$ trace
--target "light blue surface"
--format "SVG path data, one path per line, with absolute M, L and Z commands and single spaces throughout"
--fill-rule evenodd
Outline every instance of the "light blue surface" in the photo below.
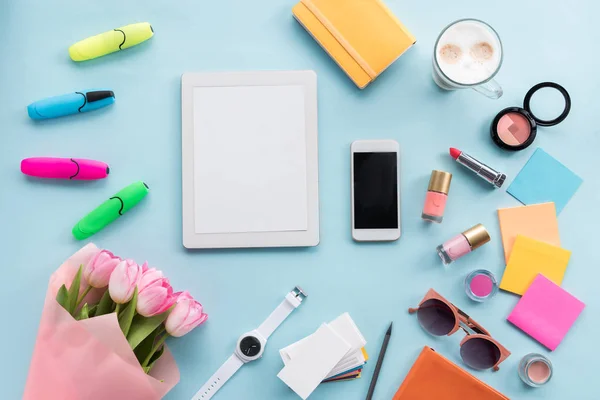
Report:
M 366 368 L 362 380 L 320 386 L 310 399 L 364 399 L 385 329 L 393 319 L 394 331 L 374 398 L 390 400 L 423 346 L 428 345 L 458 363 L 460 335 L 436 339 L 426 335 L 408 312 L 431 286 L 474 317 L 513 353 L 498 372 L 474 372 L 477 376 L 514 399 L 600 399 L 597 371 L 600 304 L 597 253 L 600 131 L 597 126 L 600 59 L 597 54 L 599 2 L 591 0 L 566 1 L 408 1 L 390 0 L 386 2 L 417 38 L 419 42 L 367 89 L 360 92 L 291 16 L 292 0 L 232 1 L 76 1 L 0 0 L 0 215 L 3 317 L 0 392 L 1 399 L 18 399 L 22 394 L 49 276 L 63 260 L 83 245 L 69 234 L 74 223 L 101 201 L 133 180 L 144 179 L 152 190 L 143 203 L 93 237 L 95 244 L 166 270 L 176 288 L 186 288 L 201 300 L 211 317 L 203 328 L 171 344 L 181 371 L 181 381 L 167 399 L 188 399 L 232 352 L 239 335 L 258 326 L 296 283 L 304 286 L 310 297 L 273 336 L 261 361 L 245 366 L 215 399 L 297 399 L 275 375 L 283 366 L 277 350 L 313 332 L 321 324 L 348 310 L 364 334 L 373 360 Z M 185 251 L 181 243 L 181 165 L 180 76 L 185 71 L 285 70 L 312 69 L 318 73 L 321 243 L 317 248 L 225 251 Z M 473 269 L 486 268 L 501 276 L 504 265 L 496 209 L 520 204 L 502 189 L 496 190 L 457 164 L 447 154 L 449 146 L 456 146 L 507 174 L 510 183 L 535 149 L 512 153 L 496 148 L 489 136 L 489 123 L 502 108 L 521 104 L 524 94 L 535 83 L 553 79 L 571 91 L 573 111 L 563 123 L 539 135 L 535 142 L 575 171 L 586 181 L 560 216 L 561 242 L 573 255 L 562 286 L 588 305 L 557 351 L 550 353 L 505 320 L 518 298 L 502 292 L 488 303 L 474 304 L 464 294 L 463 279 Z M 402 238 L 392 244 L 356 244 L 350 239 L 350 143 L 355 139 L 395 138 L 402 146 Z M 500 33 L 505 49 L 504 65 L 497 78 L 506 91 L 501 100 L 491 101 L 471 90 L 441 93 L 431 81 L 431 51 L 438 32 L 452 20 L 471 16 L 488 22 Z M 118 98 L 114 106 L 94 112 L 37 123 L 27 116 L 26 106 L 34 100 L 87 87 L 111 87 Z M 34 156 L 84 157 L 106 161 L 112 169 L 108 179 L 95 182 L 44 181 L 24 177 L 19 171 L 20 159 Z M 78 40 L 127 23 L 150 21 L 157 33 L 151 40 L 125 51 L 80 64 L 70 61 L 67 48 Z M 493 241 L 445 269 L 435 253 L 436 245 L 479 222 L 489 228 Z M 419 220 L 428 180 L 435 167 L 455 174 L 443 225 L 428 225 Z M 549 355 L 556 369 L 551 384 L 539 389 L 527 389 L 516 376 L 519 359 L 531 351 Z
M 510 185 L 506 191 L 522 203 L 526 205 L 548 202 L 555 202 L 557 216 L 561 212 L 578 189 L 582 183 L 582 179 L 567 167 L 542 149 L 538 147 L 531 157 Z

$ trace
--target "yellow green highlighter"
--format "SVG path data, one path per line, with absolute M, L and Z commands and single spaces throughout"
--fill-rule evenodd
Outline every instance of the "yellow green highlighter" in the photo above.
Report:
M 151 38 L 154 34 L 153 27 L 147 22 L 128 25 L 90 37 L 76 43 L 69 48 L 69 52 L 70 56 L 73 61 L 86 61 L 137 45 Z
M 98 232 L 136 205 L 148 194 L 149 190 L 148 186 L 143 181 L 138 181 L 124 188 L 92 211 L 78 222 L 73 228 L 72 233 L 75 238 L 79 240 L 85 239 Z

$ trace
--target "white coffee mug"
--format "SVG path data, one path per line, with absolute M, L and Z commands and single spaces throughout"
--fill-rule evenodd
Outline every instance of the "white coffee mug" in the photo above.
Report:
M 447 90 L 452 90 L 470 88 L 492 99 L 498 99 L 503 93 L 501 86 L 493 79 L 501 67 L 503 59 L 503 52 L 502 43 L 496 31 L 485 22 L 474 19 L 461 19 L 450 24 L 442 30 L 436 41 L 433 57 L 433 79 L 440 88 Z

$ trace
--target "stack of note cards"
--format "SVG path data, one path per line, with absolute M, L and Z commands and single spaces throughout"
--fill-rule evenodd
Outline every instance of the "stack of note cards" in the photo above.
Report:
M 416 39 L 380 0 L 301 0 L 292 10 L 294 17 L 330 55 L 361 90 L 371 82 L 415 43 Z
M 285 367 L 279 372 L 278 377 L 303 399 L 307 399 L 320 383 L 360 378 L 362 368 L 369 357 L 364 348 L 367 342 L 348 313 L 344 313 L 329 323 L 323 323 L 316 332 L 280 350 Z

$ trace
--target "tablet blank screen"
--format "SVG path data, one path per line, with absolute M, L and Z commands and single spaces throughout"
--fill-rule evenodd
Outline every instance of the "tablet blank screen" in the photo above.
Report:
M 306 231 L 308 227 L 306 154 L 305 103 L 303 86 L 282 86 L 195 87 L 193 92 L 194 136 L 194 191 L 195 233 L 226 233 L 292 231 Z

